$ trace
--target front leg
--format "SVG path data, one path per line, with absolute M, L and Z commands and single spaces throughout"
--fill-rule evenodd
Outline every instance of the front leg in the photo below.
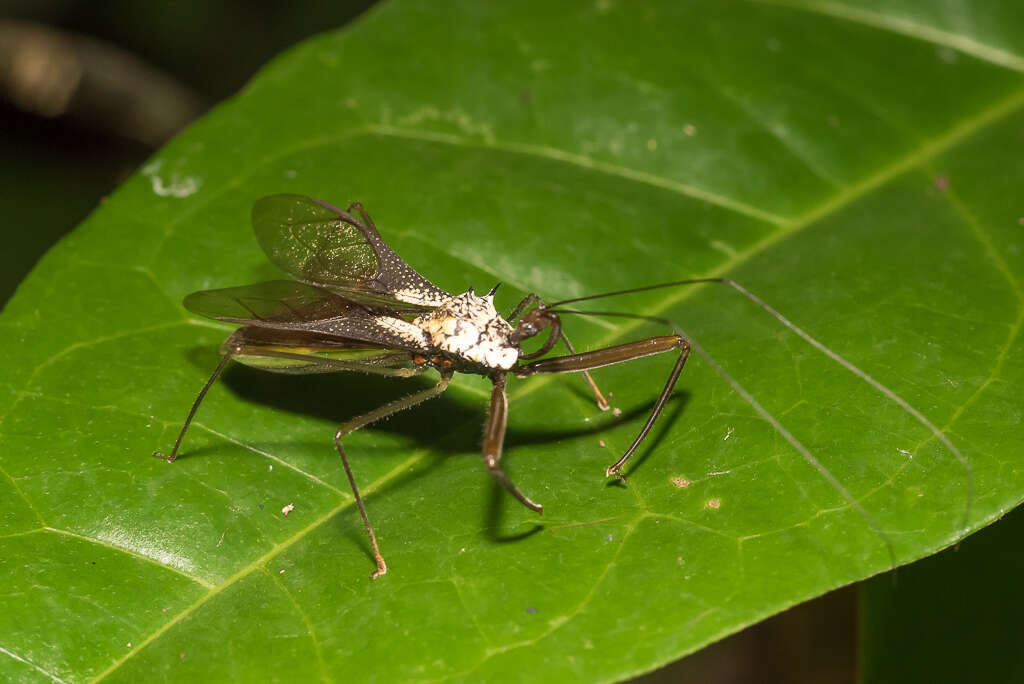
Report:
M 527 377 L 534 374 L 551 373 L 580 372 L 599 367 L 616 364 L 680 348 L 680 354 L 661 393 L 658 398 L 645 424 L 639 434 L 625 453 L 617 462 L 607 468 L 606 476 L 615 476 L 624 480 L 621 469 L 647 435 L 664 407 L 687 359 L 690 351 L 690 344 L 681 334 L 656 337 L 583 353 L 540 360 L 512 369 L 517 377 Z
M 497 480 L 519 501 L 527 507 L 538 513 L 543 513 L 543 506 L 536 503 L 521 493 L 499 466 L 503 450 L 503 445 L 507 420 L 507 400 L 505 391 L 506 379 L 504 372 L 491 377 L 493 387 L 491 396 L 490 409 L 485 426 L 483 446 L 483 460 L 491 475 Z
M 521 331 L 524 322 L 534 323 L 536 333 L 542 328 L 551 327 L 554 331 L 540 349 L 528 355 L 521 355 L 520 359 L 530 359 L 539 357 L 549 352 L 559 338 L 563 342 L 571 354 L 575 355 L 576 351 L 561 326 L 561 321 L 557 313 L 548 310 L 537 293 L 530 293 L 517 305 L 507 318 L 511 323 L 522 311 L 535 304 L 537 308 L 528 311 L 518 323 L 517 332 Z M 589 372 L 583 369 L 583 374 L 594 395 L 600 410 L 607 411 L 610 407 L 606 399 Z

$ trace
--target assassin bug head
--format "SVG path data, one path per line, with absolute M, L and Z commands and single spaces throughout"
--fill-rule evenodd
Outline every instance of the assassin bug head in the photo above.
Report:
M 548 353 L 555 345 L 561 335 L 561 324 L 559 316 L 545 307 L 542 303 L 538 302 L 537 306 L 523 314 L 511 336 L 512 342 L 519 344 L 523 341 L 537 335 L 546 329 L 550 328 L 550 333 L 541 348 L 529 354 L 520 354 L 520 359 L 533 359 Z

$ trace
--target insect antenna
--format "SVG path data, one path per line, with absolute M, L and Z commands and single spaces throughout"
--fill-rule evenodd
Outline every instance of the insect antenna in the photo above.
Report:
M 719 283 L 732 282 L 727 279 L 718 277 L 706 278 L 688 279 L 633 288 L 567 299 L 548 304 L 547 308 L 552 309 L 561 305 L 605 298 L 616 296 L 636 293 L 656 289 L 661 289 L 687 285 L 711 283 Z M 665 320 L 661 318 L 661 323 Z
M 883 542 L 890 560 L 891 567 L 896 568 L 896 558 L 892 542 L 879 523 L 838 479 L 777 419 L 771 414 L 700 345 L 677 324 L 669 319 L 656 316 L 622 312 L 599 312 L 559 309 L 558 313 L 563 314 L 617 317 L 649 321 L 666 325 L 687 339 L 691 347 L 767 422 L 827 481 L 868 524 Z M 681 363 L 677 363 L 669 382 L 658 399 L 654 410 L 640 434 L 620 461 L 608 469 L 610 475 L 615 467 L 625 462 L 646 435 L 667 399 L 681 368 Z M 634 290 L 612 293 L 606 296 L 635 292 Z M 722 280 L 701 280 L 695 282 L 725 282 Z M 580 299 L 597 299 L 600 295 Z M 655 289 L 650 287 L 642 289 Z
M 955 458 L 965 471 L 966 483 L 965 507 L 960 526 L 963 532 L 967 531 L 974 495 L 974 480 L 973 469 L 968 460 L 946 435 L 943 431 L 906 400 L 876 379 L 812 336 L 763 300 L 733 280 L 725 277 L 708 277 L 682 280 L 562 300 L 548 306 L 552 308 L 567 304 L 647 291 L 695 284 L 718 283 L 727 285 L 761 308 L 805 341 L 842 366 L 899 406 L 930 432 Z M 695 344 L 695 348 L 724 378 L 729 379 L 720 368 L 699 346 Z M 745 390 L 739 393 L 744 396 Z M 738 385 L 733 386 L 739 391 Z
M 897 404 L 924 426 L 953 454 L 965 471 L 967 482 L 966 505 L 960 528 L 966 532 L 974 494 L 974 482 L 973 469 L 967 459 L 945 434 L 918 410 L 893 391 L 840 355 L 810 335 L 760 298 L 734 281 L 722 278 L 720 282 L 728 284 L 763 309 L 804 340 Z

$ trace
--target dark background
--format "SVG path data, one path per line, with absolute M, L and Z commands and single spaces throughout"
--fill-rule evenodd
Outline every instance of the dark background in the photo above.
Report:
M 370 1 L 212 2 L 189 0 L 163 4 L 122 1 L 25 0 L 0 4 L 0 211 L 4 218 L 0 259 L 0 307 L 13 293 L 17 285 L 49 247 L 72 229 L 164 142 L 213 105 L 237 92 L 264 62 L 305 37 L 342 26 L 374 4 Z M 853 682 L 855 677 L 856 588 L 847 588 L 772 618 L 665 669 L 641 678 L 645 682 L 690 681 L 738 682 L 759 681 L 816 682 Z
M 344 25 L 373 4 L 370 0 L 316 0 L 223 2 L 180 0 L 169 4 L 125 0 L 0 0 L 0 213 L 3 217 L 3 246 L 0 250 L 0 307 L 48 247 L 73 228 L 158 147 L 210 107 L 238 91 L 259 67 L 273 56 L 306 37 Z

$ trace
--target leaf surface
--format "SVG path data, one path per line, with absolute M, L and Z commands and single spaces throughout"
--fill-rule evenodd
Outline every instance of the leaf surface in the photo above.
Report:
M 514 7 L 398 1 L 381 5 L 351 27 L 304 43 L 266 67 L 246 90 L 171 143 L 38 265 L 1 316 L 0 433 L 4 577 L 11 606 L 0 618 L 5 675 L 19 680 L 194 680 L 619 679 L 656 667 L 800 601 L 937 551 L 996 518 L 1023 499 L 1020 325 L 1024 309 L 1020 149 L 1024 141 L 1024 70 L 1016 43 L 1024 20 L 1008 1 L 994 29 L 972 5 L 914 16 L 910 3 L 839 3 L 718 3 L 519 3 Z M 193 317 L 179 303 L 190 292 L 280 278 L 254 240 L 248 216 L 256 198 L 281 191 L 365 205 L 386 241 L 415 269 L 447 291 L 486 290 L 499 280 L 502 311 L 533 290 L 549 301 L 691 277 L 732 277 L 907 403 L 902 405 L 815 348 L 734 291 L 722 286 L 656 291 L 592 303 L 592 308 L 670 317 L 734 379 L 733 384 L 694 354 L 660 423 L 630 464 L 625 488 L 602 477 L 637 433 L 673 361 L 654 357 L 596 373 L 622 414 L 600 413 L 580 378 L 564 376 L 512 381 L 504 465 L 523 492 L 546 506 L 539 519 L 495 487 L 478 460 L 487 383 L 463 376 L 444 397 L 349 436 L 345 442 L 391 573 L 371 583 L 368 545 L 331 440 L 337 423 L 430 383 L 351 375 L 283 377 L 237 367 L 210 391 L 174 465 L 149 456 L 169 448 L 230 327 Z M 565 318 L 574 345 L 585 349 L 664 332 L 662 327 L 610 318 Z M 966 460 L 962 463 L 907 406 L 939 427 Z

